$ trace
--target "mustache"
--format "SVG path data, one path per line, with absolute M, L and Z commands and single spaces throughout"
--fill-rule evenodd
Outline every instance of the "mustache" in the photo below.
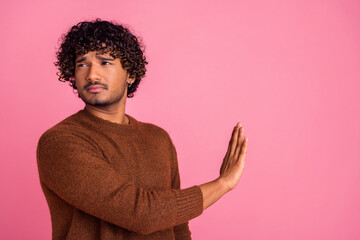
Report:
M 104 83 L 101 83 L 97 81 L 95 82 L 90 82 L 83 87 L 86 89 L 93 85 L 100 85 L 104 87 L 106 90 L 108 86 L 108 85 Z

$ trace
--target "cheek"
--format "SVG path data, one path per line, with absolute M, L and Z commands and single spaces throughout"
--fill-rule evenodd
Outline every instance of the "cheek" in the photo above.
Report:
M 74 73 L 74 78 L 79 79 L 83 78 L 86 74 L 86 69 L 82 68 L 77 69 L 76 67 Z
M 110 77 L 110 78 L 114 80 L 110 82 L 113 83 L 111 84 L 117 88 L 124 88 L 124 87 L 126 84 L 126 78 L 121 72 L 116 74 L 115 74 Z
M 74 83 L 77 89 L 80 89 L 81 83 L 81 81 L 79 81 L 79 78 L 75 76 L 74 79 Z
M 83 80 L 82 82 L 83 77 L 81 73 L 77 72 L 75 72 L 74 77 L 74 79 L 75 85 L 78 89 L 80 85 L 81 87 Z

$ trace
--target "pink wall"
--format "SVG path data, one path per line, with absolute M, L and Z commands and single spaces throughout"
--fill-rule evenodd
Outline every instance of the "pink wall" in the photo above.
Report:
M 360 147 L 360 1 L 338 0 L 287 1 L 283 0 L 235 1 L 84 1 L 23 1 L 2 2 L 0 9 L 1 41 L 0 47 L 1 75 L 1 141 L 0 182 L 1 186 L 0 239 L 50 239 L 51 229 L 49 212 L 39 184 L 35 155 L 38 138 L 48 128 L 83 107 L 68 85 L 57 81 L 56 70 L 53 65 L 58 38 L 71 26 L 79 21 L 96 17 L 128 24 L 143 37 L 149 62 L 147 76 L 134 98 L 128 101 L 127 113 L 140 120 L 158 124 L 169 132 L 177 148 L 183 188 L 216 178 L 233 125 L 239 120 L 243 123 L 249 143 L 245 172 L 238 187 L 190 223 L 194 239 L 329 239 L 360 239 Z

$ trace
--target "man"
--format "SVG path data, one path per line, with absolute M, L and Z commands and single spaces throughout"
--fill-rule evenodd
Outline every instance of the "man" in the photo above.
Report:
M 50 209 L 52 225 L 52 239 L 192 239 L 188 226 L 189 220 L 200 215 L 204 210 L 236 186 L 243 172 L 247 146 L 247 140 L 244 136 L 243 129 L 239 124 L 234 128 L 227 152 L 224 158 L 219 177 L 213 181 L 181 190 L 176 151 L 169 136 L 166 131 L 152 124 L 141 122 L 125 113 L 126 97 L 132 97 L 146 71 L 145 67 L 147 63 L 138 39 L 127 29 L 120 25 L 97 19 L 91 22 L 80 22 L 67 33 L 57 53 L 58 60 L 55 64 L 59 69 L 59 80 L 68 81 L 85 103 L 85 108 L 62 121 L 44 133 L 39 140 L 37 151 L 37 160 L 41 185 Z

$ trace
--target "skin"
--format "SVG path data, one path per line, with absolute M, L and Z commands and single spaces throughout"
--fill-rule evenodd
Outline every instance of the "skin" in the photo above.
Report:
M 84 101 L 86 105 L 85 107 L 88 111 L 96 116 L 115 123 L 124 124 L 130 123 L 125 114 L 125 108 L 127 96 L 127 84 L 134 82 L 135 78 L 130 78 L 127 70 L 123 68 L 119 58 L 114 58 L 108 53 L 100 54 L 95 51 L 91 51 L 84 55 L 78 55 L 75 60 L 75 82 L 80 98 Z
M 109 53 L 100 54 L 95 51 L 91 51 L 84 55 L 77 55 L 75 62 L 75 84 L 78 90 L 79 95 L 86 105 L 85 108 L 91 113 L 96 116 L 109 121 L 120 124 L 128 124 L 129 121 L 125 114 L 125 108 L 127 96 L 127 83 L 134 83 L 134 79 L 129 77 L 129 73 L 121 66 L 120 59 L 111 57 Z M 218 200 L 225 194 L 233 189 L 237 186 L 243 172 L 248 143 L 248 139 L 244 137 L 244 129 L 239 122 L 234 128 L 220 171 L 220 176 L 216 179 L 210 182 L 205 183 L 199 186 L 203 195 L 203 209 L 207 208 Z

